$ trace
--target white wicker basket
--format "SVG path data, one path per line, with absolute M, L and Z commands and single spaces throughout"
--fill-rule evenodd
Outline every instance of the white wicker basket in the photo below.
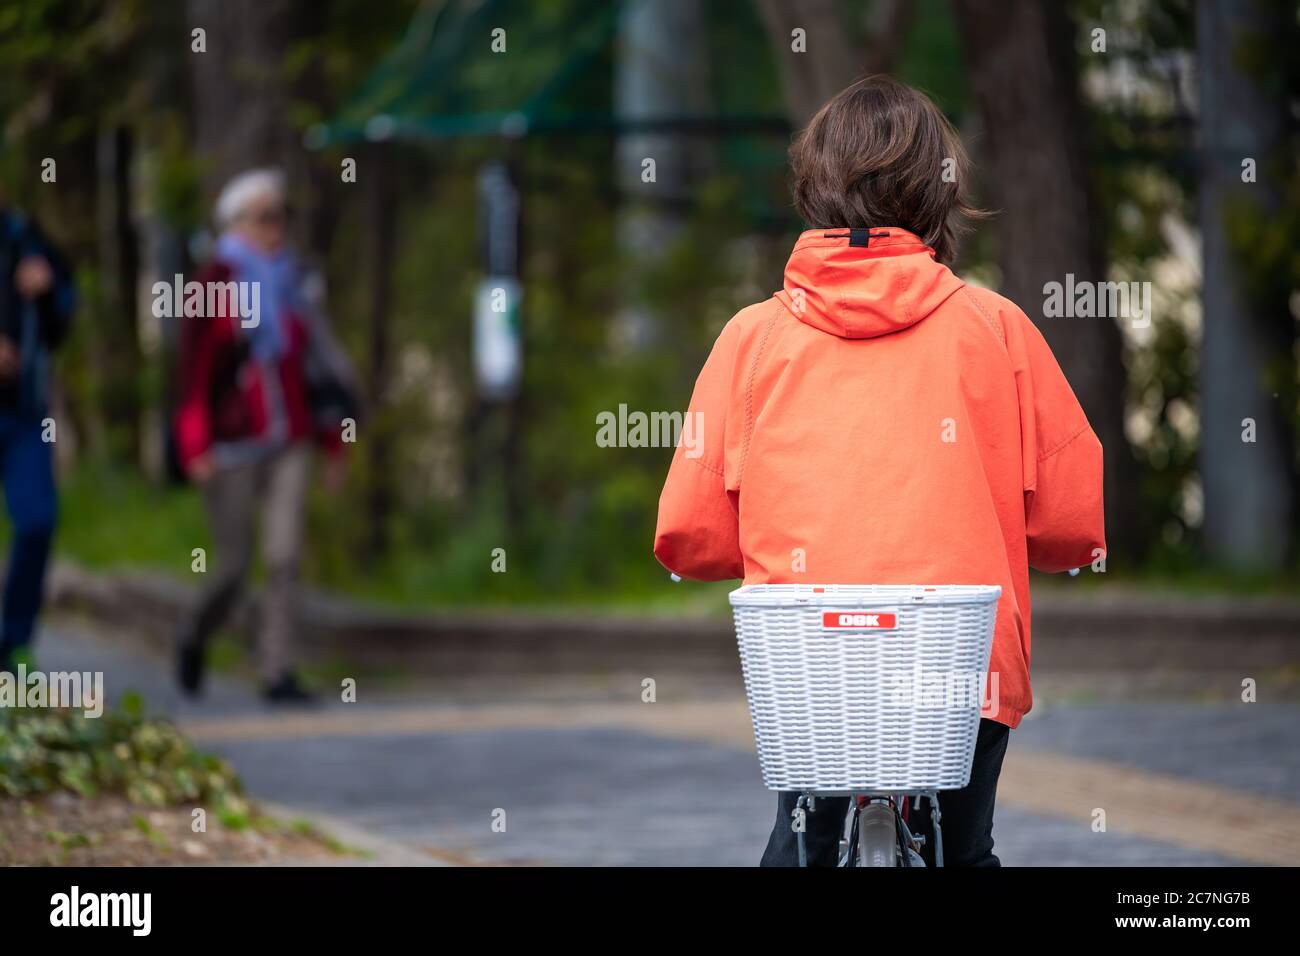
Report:
M 759 585 L 742 587 L 730 594 L 749 704 L 764 781 L 768 789 L 827 792 L 907 792 L 956 789 L 968 784 L 985 685 L 1000 586 Z

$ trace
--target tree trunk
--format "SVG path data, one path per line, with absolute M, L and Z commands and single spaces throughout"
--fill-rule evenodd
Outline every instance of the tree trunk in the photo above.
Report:
M 395 185 L 392 181 L 396 174 L 389 144 L 372 145 L 363 181 L 366 199 L 366 233 L 371 243 L 369 349 L 365 386 L 367 402 L 371 415 L 366 446 L 368 452 L 366 501 L 367 517 L 366 552 L 372 560 L 386 555 L 389 544 L 389 526 L 394 500 L 391 437 L 382 414 L 391 377 L 391 341 L 392 275 L 396 246 L 397 217 Z
M 788 112 L 796 128 L 802 128 L 824 102 L 864 72 L 865 58 L 854 47 L 846 32 L 837 0 L 759 0 L 758 9 L 777 58 Z M 801 47 L 796 47 L 795 30 L 803 30 Z
M 1289 356 L 1295 336 L 1284 287 L 1262 301 L 1236 264 L 1225 218 L 1236 210 L 1262 218 L 1281 207 L 1279 191 L 1269 179 L 1285 141 L 1285 97 L 1269 91 L 1243 66 L 1242 45 L 1266 43 L 1283 33 L 1281 6 L 1243 0 L 1208 0 L 1196 6 L 1199 79 L 1201 96 L 1199 211 L 1203 240 L 1203 340 L 1200 354 L 1201 472 L 1204 489 L 1204 539 L 1207 556 L 1217 564 L 1238 568 L 1277 569 L 1287 557 L 1294 507 L 1289 465 L 1294 457 L 1279 393 L 1290 398 L 1292 390 L 1269 382 L 1270 366 L 1281 364 L 1295 377 Z M 1255 160 L 1257 182 L 1243 183 L 1243 159 Z M 1249 419 L 1254 424 L 1253 442 L 1245 439 Z
M 636 289 L 643 276 L 661 262 L 685 228 L 687 210 L 708 163 L 709 150 L 705 139 L 675 130 L 633 129 L 620 133 L 616 146 L 616 179 L 622 199 L 616 227 L 620 249 L 631 266 L 626 286 L 631 292 L 616 316 L 613 338 L 620 346 L 634 350 L 651 344 L 658 335 L 657 323 Z M 618 120 L 625 122 L 664 121 L 707 115 L 710 102 L 705 20 L 701 0 L 630 0 L 620 14 L 613 103 Z
M 972 94 L 985 122 L 987 179 L 996 211 L 1003 293 L 1021 307 L 1042 331 L 1105 448 L 1105 492 L 1109 556 L 1136 557 L 1143 542 L 1135 464 L 1124 430 L 1126 375 L 1122 360 L 1122 336 L 1114 318 L 1050 317 L 1044 316 L 1045 283 L 1053 283 L 1105 281 L 1104 247 L 1091 193 L 1085 152 L 1084 115 L 1078 92 L 1072 26 L 1062 5 L 1041 0 L 954 0 Z
M 206 33 L 206 53 L 191 52 L 189 57 L 194 109 L 194 148 L 204 162 L 203 181 L 206 196 L 213 197 L 226 180 L 245 169 L 263 165 L 280 165 L 297 144 L 287 119 L 288 99 L 280 67 L 291 37 L 293 5 L 289 0 L 187 0 L 187 30 L 202 28 Z
M 914 0 L 874 0 L 869 9 L 869 36 L 864 49 L 859 50 L 846 27 L 841 4 L 835 0 L 759 0 L 758 9 L 778 63 L 789 116 L 796 129 L 802 128 L 828 99 L 865 74 L 892 71 L 914 12 Z M 795 30 L 803 30 L 801 47 L 796 46 Z
M 133 133 L 127 126 L 115 125 L 101 130 L 97 143 L 99 252 L 102 313 L 109 325 L 99 337 L 98 357 L 101 413 L 109 431 L 109 453 L 120 460 L 138 463 L 140 454 L 141 398 L 139 391 L 141 361 L 137 309 L 138 251 L 133 219 L 131 179 L 133 151 Z

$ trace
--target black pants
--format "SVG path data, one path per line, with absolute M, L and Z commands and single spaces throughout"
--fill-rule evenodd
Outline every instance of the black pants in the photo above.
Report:
M 997 783 L 1009 737 L 1009 727 L 983 718 L 979 727 L 970 781 L 965 788 L 939 793 L 944 866 L 997 867 L 1001 863 L 993 851 L 992 824 Z M 833 867 L 838 863 L 839 846 L 849 805 L 848 797 L 817 797 L 814 810 L 805 815 L 805 836 L 808 865 Z M 779 793 L 776 821 L 760 866 L 798 866 L 797 835 L 791 827 L 799 793 L 788 791 Z M 934 842 L 928 801 L 922 798 L 920 814 L 910 805 L 908 812 L 908 824 L 912 831 L 926 836 L 922 854 L 928 866 L 934 866 Z

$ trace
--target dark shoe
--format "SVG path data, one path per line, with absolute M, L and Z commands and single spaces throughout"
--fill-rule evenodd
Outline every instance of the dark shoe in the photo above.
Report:
M 181 689 L 189 696 L 197 696 L 201 689 L 204 673 L 204 649 L 199 643 L 190 641 L 180 643 L 178 650 L 178 678 Z
M 263 696 L 270 703 L 275 704 L 298 705 L 308 705 L 317 703 L 316 696 L 301 686 L 293 672 L 287 672 L 273 682 L 265 683 L 263 690 Z

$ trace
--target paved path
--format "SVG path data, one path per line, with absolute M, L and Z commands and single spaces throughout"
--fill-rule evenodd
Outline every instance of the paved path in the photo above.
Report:
M 40 644 L 44 668 L 104 669 L 111 698 L 129 686 L 143 691 L 151 706 L 176 718 L 202 745 L 233 760 L 254 796 L 340 818 L 443 862 L 468 863 L 749 865 L 756 861 L 773 821 L 774 799 L 761 787 L 745 705 L 734 684 L 718 686 L 659 676 L 660 703 L 641 703 L 639 679 L 633 675 L 539 679 L 483 689 L 457 682 L 400 695 L 360 692 L 361 704 L 336 703 L 298 715 L 268 711 L 239 681 L 217 679 L 202 703 L 183 701 L 172 688 L 168 665 L 131 646 L 92 635 L 83 624 L 51 626 Z M 1048 704 L 1015 731 L 1000 790 L 995 832 L 999 856 L 1008 865 L 1176 865 L 1300 863 L 1300 761 L 1295 732 L 1300 716 L 1297 704 L 1225 704 L 1140 696 L 1133 700 Z M 1092 831 L 1095 809 L 1106 810 L 1107 832 Z

